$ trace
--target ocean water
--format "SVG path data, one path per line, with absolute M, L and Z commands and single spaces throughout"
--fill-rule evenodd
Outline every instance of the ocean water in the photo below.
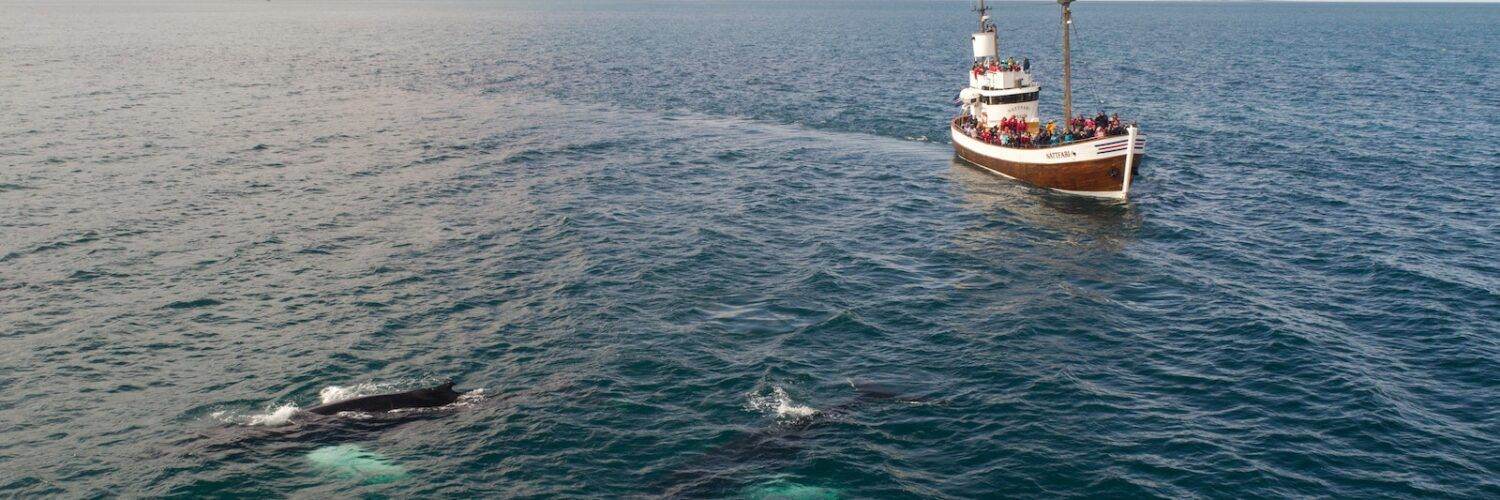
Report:
M 851 498 L 1098 497 L 1500 497 L 1500 126 L 1500 7 L 1489 5 L 1075 3 L 1077 106 L 1140 120 L 1151 147 L 1129 203 L 1099 203 L 1043 193 L 957 163 L 945 138 L 974 20 L 965 2 L 5 2 L 0 16 L 0 496 L 434 496 Z M 1002 51 L 1032 58 L 1047 114 L 1060 109 L 1056 4 L 998 3 Z M 313 419 L 296 410 L 338 398 L 420 386 L 450 376 L 471 394 L 453 409 Z M 330 450 L 355 450 L 339 474 L 319 468 Z M 368 481 L 361 464 L 402 471 Z

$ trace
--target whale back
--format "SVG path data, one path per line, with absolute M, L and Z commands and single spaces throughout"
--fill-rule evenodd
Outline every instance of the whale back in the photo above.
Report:
M 403 392 L 360 397 L 319 406 L 309 409 L 311 413 L 329 415 L 350 411 L 365 412 L 386 412 L 399 409 L 445 406 L 456 401 L 462 395 L 454 390 L 454 383 L 450 380 L 439 386 Z
M 454 382 L 449 380 L 438 386 L 421 390 L 423 398 L 441 402 L 437 406 L 441 406 L 453 403 L 462 395 L 454 389 Z

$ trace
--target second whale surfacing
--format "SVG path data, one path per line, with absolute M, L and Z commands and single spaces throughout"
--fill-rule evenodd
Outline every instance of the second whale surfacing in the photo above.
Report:
M 453 404 L 462 394 L 454 390 L 454 382 L 450 380 L 438 386 L 396 393 L 360 397 L 318 406 L 305 410 L 311 413 L 323 415 L 332 415 L 342 412 L 387 412 L 401 409 L 438 407 Z
M 809 440 L 839 432 L 836 425 L 872 406 L 880 404 L 947 405 L 947 401 L 920 394 L 909 395 L 895 388 L 872 382 L 856 382 L 851 379 L 848 383 L 855 395 L 831 406 L 806 412 L 789 419 L 779 419 L 770 426 L 754 430 L 706 451 L 692 455 L 680 468 L 665 475 L 657 487 L 661 489 L 660 496 L 668 498 L 719 498 L 729 496 L 743 487 L 741 474 L 747 471 L 773 471 L 782 469 L 798 460 L 799 453 L 806 450 Z M 753 498 L 838 498 L 837 490 L 816 486 L 779 482 L 755 486 L 741 492 L 742 496 Z

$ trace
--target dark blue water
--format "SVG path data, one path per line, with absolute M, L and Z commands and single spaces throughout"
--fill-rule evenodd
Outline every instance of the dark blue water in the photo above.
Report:
M 0 4 L 0 495 L 37 496 L 567 496 L 1018 497 L 1500 497 L 1500 128 L 1500 9 L 1492 5 L 1076 4 L 1076 102 L 1140 120 L 1152 147 L 1129 204 L 1104 204 L 1046 194 L 955 163 L 944 129 L 964 73 L 972 16 L 964 2 L 587 4 L 221 2 Z M 294 413 L 331 395 L 411 388 L 446 377 L 473 391 L 456 409 L 320 421 Z M 1002 51 L 1032 58 L 1048 115 L 1059 110 L 1055 3 L 999 4 Z M 345 450 L 395 472 L 377 478 L 327 461 Z

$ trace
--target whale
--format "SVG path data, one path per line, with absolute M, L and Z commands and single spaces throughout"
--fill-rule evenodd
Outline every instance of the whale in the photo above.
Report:
M 847 383 L 855 392 L 854 396 L 841 402 L 807 415 L 788 420 L 779 421 L 773 426 L 751 433 L 729 443 L 721 447 L 742 452 L 758 452 L 788 444 L 797 440 L 827 423 L 838 421 L 874 403 L 938 404 L 944 403 L 923 395 L 909 395 L 887 386 L 866 382 L 855 382 L 851 380 Z
M 947 401 L 924 395 L 913 395 L 885 385 L 849 380 L 848 384 L 855 395 L 827 407 L 789 420 L 779 420 L 770 426 L 754 430 L 704 452 L 694 454 L 678 469 L 667 474 L 657 486 L 664 498 L 693 498 L 724 497 L 738 482 L 737 477 L 747 470 L 775 470 L 792 460 L 805 448 L 804 441 L 825 435 L 829 426 L 861 412 L 868 406 L 879 404 L 904 404 L 947 405 Z
M 291 413 L 275 423 L 256 422 L 257 418 L 223 420 L 226 425 L 184 430 L 160 442 L 148 445 L 149 455 L 157 457 L 184 457 L 188 460 L 269 447 L 283 451 L 295 449 L 310 453 L 318 448 L 346 444 L 373 442 L 382 434 L 401 428 L 452 417 L 453 411 L 391 411 L 400 409 L 439 408 L 458 402 L 462 395 L 466 401 L 465 408 L 472 409 L 501 404 L 514 398 L 531 397 L 550 387 L 521 389 L 498 397 L 488 397 L 472 392 L 466 395 L 454 390 L 454 383 L 449 381 L 437 386 L 410 391 L 349 399 L 307 409 L 299 409 L 293 405 L 283 406 Z M 364 414 L 363 418 L 339 418 L 339 412 L 355 412 Z
M 454 382 L 450 380 L 442 384 L 434 387 L 395 393 L 365 396 L 322 405 L 307 409 L 306 412 L 322 415 L 333 415 L 343 412 L 387 412 L 403 409 L 439 407 L 451 404 L 458 400 L 462 394 L 454 390 Z

